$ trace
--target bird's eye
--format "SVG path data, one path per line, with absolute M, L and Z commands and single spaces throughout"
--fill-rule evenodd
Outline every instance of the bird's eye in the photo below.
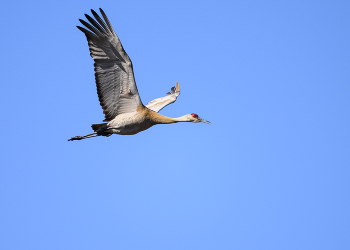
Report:
M 194 118 L 198 118 L 198 115 L 193 113 L 191 114 Z

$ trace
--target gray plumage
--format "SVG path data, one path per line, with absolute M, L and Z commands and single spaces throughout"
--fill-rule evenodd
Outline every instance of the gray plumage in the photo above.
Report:
M 79 26 L 77 26 L 86 36 L 91 56 L 95 61 L 94 66 L 97 91 L 100 103 L 107 122 L 113 120 L 117 115 L 136 111 L 137 106 L 142 105 L 142 103 L 137 88 L 134 76 L 132 63 L 129 57 L 125 51 L 118 37 L 114 31 L 107 17 L 101 8 L 100 10 L 104 20 L 104 21 L 99 17 L 95 11 L 91 10 L 92 13 L 97 21 L 96 21 L 88 15 L 85 15 L 92 25 L 80 19 L 79 20 L 88 30 Z
M 180 122 L 199 122 L 210 123 L 193 113 L 176 118 L 172 118 L 157 114 L 160 110 L 171 103 L 175 102 L 180 93 L 180 87 L 178 82 L 176 82 L 176 87 L 172 87 L 165 97 L 158 98 L 150 102 L 145 106 L 142 103 L 139 95 L 134 77 L 132 62 L 123 47 L 118 37 L 114 31 L 105 13 L 100 9 L 103 19 L 93 10 L 91 11 L 96 20 L 87 15 L 85 15 L 90 23 L 80 19 L 79 20 L 87 29 L 77 26 L 86 36 L 91 56 L 94 60 L 95 78 L 99 100 L 105 116 L 104 123 L 98 124 L 92 124 L 93 133 L 82 136 L 76 136 L 69 139 L 69 141 L 78 140 L 99 136 L 109 136 L 113 134 L 128 135 L 136 134 L 149 128 L 157 124 L 168 124 Z

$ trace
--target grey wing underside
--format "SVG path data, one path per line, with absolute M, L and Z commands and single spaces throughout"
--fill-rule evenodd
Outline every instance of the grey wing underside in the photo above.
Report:
M 86 17 L 90 23 L 88 23 L 80 19 L 79 20 L 88 30 L 79 26 L 76 27 L 86 35 L 91 56 L 95 61 L 94 66 L 97 91 L 101 107 L 105 116 L 105 121 L 110 121 L 120 114 L 136 111 L 138 105 L 142 105 L 139 95 L 134 77 L 132 62 L 123 47 L 118 37 L 114 31 L 107 17 L 101 8 L 100 11 L 104 19 L 104 22 L 101 18 L 95 11 L 90 10 L 97 21 L 85 14 Z
M 147 104 L 146 107 L 156 112 L 158 112 L 166 106 L 176 101 L 177 98 L 180 94 L 180 87 L 178 82 L 176 82 L 176 88 L 174 87 L 171 88 L 171 92 L 169 92 L 168 91 L 167 96 L 155 99 Z

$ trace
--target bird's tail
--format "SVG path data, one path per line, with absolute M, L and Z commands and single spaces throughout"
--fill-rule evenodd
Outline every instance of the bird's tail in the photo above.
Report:
M 92 123 L 91 128 L 96 132 L 107 124 L 108 123 L 102 123 L 100 124 L 93 124 Z

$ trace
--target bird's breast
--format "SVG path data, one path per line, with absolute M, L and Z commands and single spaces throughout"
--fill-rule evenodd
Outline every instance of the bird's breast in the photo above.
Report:
M 145 130 L 146 130 L 153 126 L 153 124 L 144 122 L 143 123 L 130 125 L 126 126 L 120 130 L 119 134 L 124 135 L 133 135 Z
M 136 113 L 132 113 L 118 116 L 108 124 L 109 129 L 116 132 L 112 132 L 122 135 L 133 135 L 145 130 L 153 126 L 154 124 L 153 122 L 149 120 L 145 114 L 141 112 L 134 112 Z

